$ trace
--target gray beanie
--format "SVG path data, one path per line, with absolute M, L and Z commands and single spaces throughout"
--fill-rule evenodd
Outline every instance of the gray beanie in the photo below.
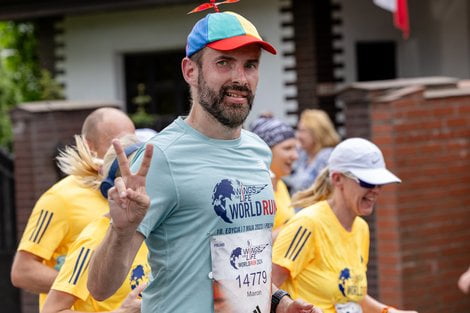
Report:
M 295 138 L 295 131 L 291 126 L 284 122 L 279 119 L 272 117 L 260 117 L 254 121 L 250 125 L 250 130 L 264 140 L 269 147 L 272 147 L 277 144 L 281 142 L 291 138 Z

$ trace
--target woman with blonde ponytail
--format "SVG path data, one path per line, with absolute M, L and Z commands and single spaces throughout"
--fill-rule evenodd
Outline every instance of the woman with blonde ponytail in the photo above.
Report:
M 273 246 L 273 283 L 290 293 L 293 299 L 301 298 L 321 308 L 324 313 L 417 313 L 397 309 L 381 303 L 367 295 L 367 284 L 366 273 L 369 254 L 369 228 L 362 216 L 370 215 L 381 192 L 381 187 L 386 184 L 401 182 L 399 178 L 386 169 L 382 154 L 378 147 L 371 142 L 360 138 L 351 138 L 340 143 L 332 152 L 327 165 L 310 188 L 293 196 L 293 206 L 304 208 L 289 221 L 280 232 Z

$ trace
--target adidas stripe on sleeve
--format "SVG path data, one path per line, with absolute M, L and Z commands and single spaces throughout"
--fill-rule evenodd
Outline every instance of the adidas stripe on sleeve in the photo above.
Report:
M 291 276 L 294 277 L 313 259 L 315 252 L 313 244 L 313 225 L 311 225 L 308 219 L 298 218 L 294 218 L 280 232 L 273 246 L 273 263 L 281 266 L 289 270 Z

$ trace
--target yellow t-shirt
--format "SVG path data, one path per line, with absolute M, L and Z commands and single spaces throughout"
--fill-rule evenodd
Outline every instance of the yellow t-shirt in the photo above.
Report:
M 52 268 L 59 270 L 71 245 L 86 225 L 93 220 L 109 211 L 107 200 L 101 195 L 99 191 L 82 185 L 76 177 L 72 176 L 68 176 L 57 183 L 44 193 L 36 203 L 27 224 L 17 251 L 26 251 L 44 259 L 43 263 Z M 41 309 L 45 300 L 46 294 L 40 294 L 39 301 L 39 306 Z
M 276 190 L 274 194 L 275 201 L 277 209 L 274 220 L 273 231 L 285 224 L 295 213 L 294 209 L 291 206 L 291 199 L 289 193 L 285 184 L 282 180 L 278 180 L 276 186 Z
M 367 282 L 366 273 L 369 254 L 369 229 L 367 224 L 361 217 L 356 217 L 351 232 L 345 230 L 326 201 L 321 201 L 297 213 L 283 228 L 274 243 L 273 250 L 273 263 L 288 269 L 290 276 L 281 287 L 290 293 L 294 299 L 301 298 L 321 308 L 324 313 L 335 313 L 335 303 L 359 302 L 367 295 Z
M 111 311 L 118 308 L 129 293 L 133 289 L 140 284 L 147 283 L 150 272 L 150 268 L 147 262 L 148 249 L 145 244 L 142 244 L 135 258 L 128 275 L 122 286 L 118 289 L 114 295 L 104 301 L 96 301 L 90 294 L 87 288 L 88 270 L 88 266 L 92 255 L 105 236 L 110 223 L 108 217 L 104 216 L 92 222 L 85 228 L 71 247 L 64 263 L 51 289 L 57 290 L 68 293 L 78 298 L 72 307 L 77 311 L 94 312 Z

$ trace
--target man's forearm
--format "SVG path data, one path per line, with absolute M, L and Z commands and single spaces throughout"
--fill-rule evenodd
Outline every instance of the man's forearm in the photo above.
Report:
M 123 234 L 118 234 L 111 226 L 102 242 L 95 252 L 90 264 L 88 284 L 88 289 L 95 299 L 102 301 L 114 294 L 117 289 L 121 286 L 129 270 L 136 253 L 142 242 L 138 243 L 140 234 L 135 233 Z M 137 244 L 137 250 L 133 245 Z
M 291 301 L 292 303 L 292 299 L 289 298 L 291 297 L 284 296 L 286 297 L 282 297 L 277 305 L 276 311 L 274 312 L 287 312 L 287 308 L 290 303 Z M 275 292 L 279 290 L 279 288 L 274 284 L 272 284 L 272 294 L 273 296 Z
M 38 272 L 32 269 L 27 272 L 30 274 L 25 275 L 25 283 L 22 288 L 34 293 L 48 293 L 54 281 L 58 274 L 58 271 L 45 265 L 40 264 L 41 268 Z
M 283 290 L 280 290 L 272 283 L 272 292 L 273 296 L 271 306 L 271 312 L 280 313 L 322 313 L 322 310 L 316 308 L 312 305 L 300 299 L 292 300 L 288 293 Z M 274 295 L 278 290 L 280 291 L 275 295 Z
M 287 309 L 292 300 L 290 297 L 286 296 L 282 298 L 281 298 L 279 303 L 277 306 L 276 312 L 287 312 Z M 272 294 L 273 294 L 279 289 L 276 285 L 272 284 Z

